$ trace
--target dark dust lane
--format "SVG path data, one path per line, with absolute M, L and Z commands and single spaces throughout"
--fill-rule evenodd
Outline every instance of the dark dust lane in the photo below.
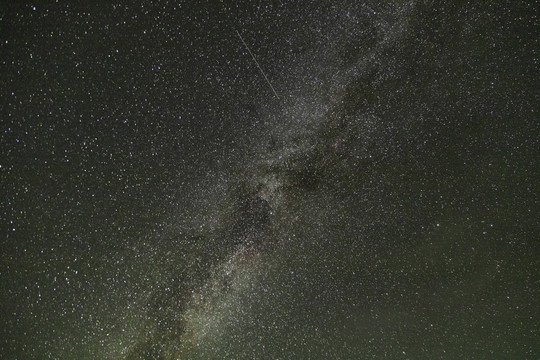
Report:
M 280 1 L 227 5 L 174 3 L 5 5 L 0 16 L 2 96 L 2 245 L 0 276 L 3 329 L 0 338 L 1 359 L 355 359 L 538 358 L 538 211 L 538 99 L 536 86 L 538 33 L 533 5 L 519 1 L 475 5 L 463 2 L 441 5 L 417 1 L 318 3 L 310 5 Z

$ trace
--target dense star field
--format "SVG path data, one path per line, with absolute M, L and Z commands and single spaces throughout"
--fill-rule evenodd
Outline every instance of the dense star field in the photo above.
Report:
M 536 1 L 363 1 L 137 2 L 7 2 L 0 6 L 1 156 L 0 359 L 536 359 L 540 358 L 539 137 L 539 21 Z

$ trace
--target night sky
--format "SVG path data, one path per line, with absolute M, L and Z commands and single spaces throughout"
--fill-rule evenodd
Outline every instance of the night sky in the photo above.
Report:
M 1 158 L 0 359 L 540 359 L 539 134 L 539 22 L 537 1 L 363 1 L 137 2 L 57 0 L 51 3 L 14 1 L 0 5 Z

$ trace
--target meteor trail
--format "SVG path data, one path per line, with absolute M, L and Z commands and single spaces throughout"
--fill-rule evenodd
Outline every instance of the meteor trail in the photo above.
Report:
M 280 99 L 277 93 L 270 82 L 263 70 L 256 59 L 248 46 L 244 40 L 241 36 L 239 32 L 236 29 L 236 32 L 238 36 L 247 49 L 253 59 L 264 77 L 267 82 L 278 100 Z

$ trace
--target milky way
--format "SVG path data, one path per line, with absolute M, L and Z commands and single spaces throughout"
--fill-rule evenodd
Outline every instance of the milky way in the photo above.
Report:
M 538 206 L 538 100 L 536 88 L 538 37 L 533 8 L 526 2 L 437 5 L 420 1 L 358 2 L 300 4 L 276 1 L 247 4 L 174 3 L 83 5 L 9 5 L 2 13 L 2 143 L 3 233 L 0 277 L 4 327 L 0 337 L 1 359 L 359 359 L 538 358 Z

